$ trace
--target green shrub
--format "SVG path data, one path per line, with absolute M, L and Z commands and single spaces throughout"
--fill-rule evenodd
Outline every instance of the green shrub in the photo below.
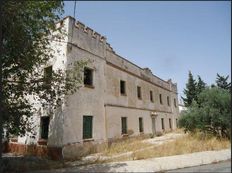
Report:
M 199 95 L 199 100 L 198 104 L 194 101 L 191 106 L 187 110 L 182 113 L 178 123 L 181 128 L 184 128 L 185 133 L 186 132 L 194 132 L 197 130 L 199 130 L 204 133 L 209 133 L 215 135 L 213 136 L 221 137 L 230 138 L 231 120 L 230 99 L 230 94 L 227 90 L 215 87 L 214 88 L 210 88 L 206 89 L 202 92 Z

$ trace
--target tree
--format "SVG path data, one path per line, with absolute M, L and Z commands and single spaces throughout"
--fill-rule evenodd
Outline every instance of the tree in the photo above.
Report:
M 202 132 L 206 134 L 212 134 L 218 137 L 221 137 L 230 138 L 231 126 L 230 122 L 231 122 L 230 98 L 230 94 L 228 90 L 222 89 L 218 87 L 213 87 L 215 88 L 208 88 L 203 91 L 199 94 L 199 101 L 201 102 L 201 106 L 199 108 L 199 105 L 194 101 L 192 105 L 189 108 L 189 109 L 184 112 L 183 113 L 179 120 L 179 126 L 185 129 L 185 131 L 196 132 L 194 131 L 199 130 Z
M 197 98 L 197 84 L 195 80 L 194 81 L 193 76 L 191 72 L 192 71 L 189 71 L 189 75 L 188 82 L 186 85 L 186 89 L 184 89 L 184 93 L 186 96 L 186 98 L 184 98 L 182 97 L 183 100 L 186 107 L 188 107 L 192 104 L 193 100 L 196 100 Z
M 63 98 L 68 94 L 76 91 L 79 87 L 82 79 L 81 74 L 81 70 L 85 63 L 86 62 L 75 62 L 72 69 L 62 70 L 50 71 L 47 77 L 42 75 L 43 71 L 42 66 L 46 66 L 49 59 L 54 58 L 54 50 L 49 46 L 52 38 L 58 38 L 63 34 L 61 29 L 57 29 L 55 23 L 59 20 L 63 10 L 63 1 L 5 1 L 3 4 L 3 9 L 2 13 L 3 25 L 2 29 L 3 35 L 2 73 L 3 89 L 4 91 L 2 99 L 3 107 L 3 127 L 7 130 L 8 134 L 19 135 L 23 135 L 27 132 L 32 130 L 28 120 L 30 119 L 36 110 L 31 99 L 45 107 L 49 105 L 52 111 L 53 110 L 62 103 Z M 56 35 L 54 31 L 58 32 Z
M 198 78 L 196 88 L 196 94 L 197 94 L 196 98 L 196 102 L 199 104 L 201 104 L 198 98 L 198 96 L 202 91 L 206 89 L 206 83 L 202 80 L 200 76 L 198 74 Z
M 231 81 L 230 83 L 228 82 L 227 81 L 229 77 L 229 75 L 225 76 L 227 77 L 222 76 L 217 73 L 216 83 L 218 87 L 219 87 L 223 89 L 230 90 L 231 86 Z
M 202 80 L 200 76 L 198 75 L 197 87 L 195 88 L 197 88 L 197 92 L 198 94 L 202 92 L 206 87 L 206 83 Z

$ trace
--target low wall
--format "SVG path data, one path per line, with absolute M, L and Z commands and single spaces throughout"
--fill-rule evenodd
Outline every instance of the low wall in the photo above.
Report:
M 43 157 L 48 158 L 54 160 L 76 160 L 80 159 L 84 156 L 95 153 L 102 152 L 106 149 L 113 143 L 119 142 L 123 140 L 129 139 L 142 139 L 149 138 L 151 134 L 139 134 L 141 135 L 134 136 L 130 136 L 130 135 L 119 138 L 108 139 L 108 141 L 85 141 L 84 143 L 80 143 L 66 144 L 65 146 L 61 147 L 53 147 L 45 145 L 29 145 L 21 144 L 16 142 L 12 142 L 6 143 L 4 149 L 5 147 L 4 152 L 10 152 L 18 155 L 31 156 Z
M 10 152 L 16 154 L 30 156 L 28 155 L 32 155 L 40 157 L 45 157 L 49 158 L 53 160 L 59 160 L 63 159 L 62 154 L 62 148 L 60 147 L 54 147 L 39 145 L 29 145 L 21 144 L 14 142 L 10 142 L 7 144 L 5 144 L 5 148 L 4 152 Z

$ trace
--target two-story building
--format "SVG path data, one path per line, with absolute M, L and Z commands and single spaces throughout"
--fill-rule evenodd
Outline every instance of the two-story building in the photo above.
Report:
M 130 135 L 133 136 L 144 134 L 154 134 L 165 131 L 168 131 L 176 128 L 176 124 L 179 114 L 177 92 L 177 85 L 170 80 L 166 81 L 154 75 L 149 68 L 142 68 L 136 65 L 117 54 L 106 40 L 106 38 L 68 15 L 56 25 L 62 27 L 67 34 L 62 41 L 54 41 L 50 44 L 55 48 L 60 50 L 55 59 L 51 60 L 45 70 L 65 69 L 67 65 L 79 60 L 91 60 L 84 69 L 84 74 L 83 86 L 74 94 L 70 96 L 66 99 L 67 104 L 61 108 L 53 116 L 48 116 L 45 111 L 41 110 L 35 117 L 35 124 L 37 134 L 35 140 L 27 136 L 19 138 L 17 142 L 26 144 L 31 143 L 36 143 L 42 139 L 46 140 L 46 145 L 52 147 L 60 147 L 64 158 L 69 158 L 73 155 L 75 146 L 80 146 L 86 143 L 100 143 Z

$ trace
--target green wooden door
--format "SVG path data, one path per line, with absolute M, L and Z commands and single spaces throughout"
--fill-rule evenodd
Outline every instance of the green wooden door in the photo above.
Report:
M 83 116 L 83 139 L 87 139 L 92 138 L 92 122 L 93 116 Z
M 127 134 L 127 118 L 126 117 L 122 117 L 121 120 L 122 130 L 122 134 Z

